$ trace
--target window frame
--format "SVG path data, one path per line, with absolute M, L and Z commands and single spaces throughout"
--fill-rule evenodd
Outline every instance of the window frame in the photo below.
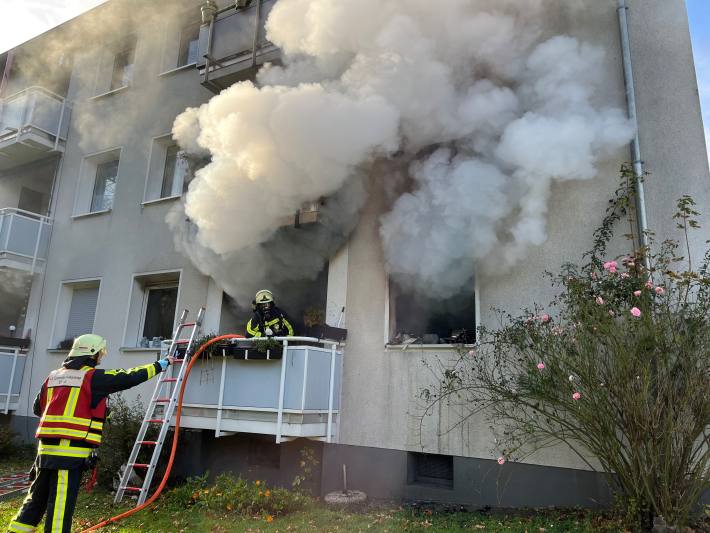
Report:
M 96 169 L 94 177 L 94 183 L 89 210 L 92 213 L 112 209 L 115 196 L 115 190 L 118 179 L 118 169 L 120 161 L 117 157 L 106 161 L 96 164 Z M 99 179 L 102 179 L 103 188 L 101 197 L 102 199 L 102 204 L 100 209 L 97 209 L 94 204 L 97 199 L 97 188 L 99 184 Z M 110 205 L 106 206 L 107 200 L 106 192 L 108 187 L 109 178 L 112 178 L 114 188 L 111 197 Z M 112 176 L 105 175 L 99 176 L 100 172 L 109 165 L 114 165 L 115 162 L 115 171 Z
M 145 334 L 145 322 L 147 315 L 149 299 L 151 291 L 162 289 L 176 289 L 176 293 L 175 308 L 173 314 L 173 327 L 171 331 L 174 330 L 177 315 L 179 291 L 180 287 L 179 280 L 176 282 L 170 282 L 151 284 L 145 285 L 143 289 L 143 300 L 141 308 L 141 313 L 138 325 L 138 334 L 141 339 Z
M 418 343 L 406 344 L 396 344 L 389 342 L 393 335 L 391 331 L 392 326 L 396 326 L 396 311 L 391 301 L 391 283 L 389 274 L 385 272 L 385 298 L 384 321 L 384 344 L 385 348 L 391 348 L 405 350 L 409 348 L 415 349 L 439 349 L 446 348 L 451 349 L 456 347 L 456 345 L 450 344 L 422 344 Z M 475 317 L 474 326 L 477 334 L 475 343 L 471 344 L 467 344 L 464 346 L 474 346 L 478 344 L 478 331 L 481 323 L 479 282 L 478 276 L 474 276 L 474 309 Z
M 172 133 L 165 133 L 151 138 L 151 144 L 147 163 L 143 199 L 141 203 L 143 206 L 182 198 L 187 193 L 186 184 L 189 184 L 195 178 L 194 174 L 190 175 L 189 169 L 184 175 L 180 194 L 174 194 L 166 196 L 162 196 L 162 190 L 165 177 L 165 169 L 167 161 L 168 150 L 176 145 L 178 149 L 177 155 L 185 151 L 180 149 L 178 144 L 172 138 Z M 190 176 L 190 179 L 186 181 L 186 176 Z M 174 189 L 174 182 L 171 188 Z
M 114 41 L 108 44 L 102 48 L 98 55 L 98 63 L 96 67 L 94 85 L 92 95 L 88 98 L 91 100 L 114 94 L 125 90 L 132 85 L 135 79 L 136 69 L 136 60 L 139 41 L 137 35 L 133 34 L 128 34 L 122 38 Z M 115 77 L 116 61 L 118 56 L 132 49 L 132 62 L 123 66 L 121 85 L 114 85 Z M 126 80 L 125 75 L 126 67 L 131 65 L 130 79 Z
M 86 278 L 62 280 L 59 284 L 52 323 L 49 350 L 55 350 L 59 343 L 66 339 L 66 332 L 73 295 L 74 289 L 98 287 L 97 301 L 92 326 L 92 332 L 96 327 L 97 318 L 101 305 L 103 278 L 101 277 Z
M 121 173 L 121 164 L 123 151 L 123 147 L 113 147 L 84 155 L 81 162 L 75 190 L 74 206 L 72 218 L 76 219 L 90 215 L 95 215 L 109 212 L 113 210 L 115 203 L 117 190 Z M 119 160 L 116 172 L 116 191 L 114 194 L 114 199 L 110 208 L 94 211 L 92 210 L 94 188 L 96 181 L 96 172 L 99 164 L 110 161 L 115 159 Z
M 124 317 L 124 326 L 121 341 L 121 349 L 130 349 L 157 350 L 157 348 L 141 348 L 139 344 L 143 332 L 145 316 L 147 308 L 148 294 L 150 288 L 156 288 L 160 285 L 169 286 L 177 286 L 176 303 L 173 320 L 173 332 L 178 321 L 182 294 L 184 273 L 182 267 L 162 270 L 135 273 L 130 276 L 128 295 Z M 176 278 L 152 282 L 150 278 L 160 278 L 171 277 Z
M 201 22 L 202 21 L 196 19 L 183 25 L 178 30 L 178 38 L 177 57 L 175 63 L 174 69 L 181 69 L 196 65 L 198 60 Z M 196 56 L 193 61 L 190 61 L 189 50 L 189 45 L 193 42 L 197 43 L 197 47 Z M 196 38 L 186 42 L 182 39 L 186 33 L 191 30 L 194 31 L 196 28 Z M 185 44 L 185 62 L 181 63 L 183 52 L 183 44 Z

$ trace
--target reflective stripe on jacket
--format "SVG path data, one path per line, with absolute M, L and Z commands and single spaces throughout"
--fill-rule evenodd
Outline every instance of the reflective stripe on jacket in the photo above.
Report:
M 90 446 L 98 446 L 101 441 L 104 420 L 106 413 L 106 398 L 102 399 L 96 406 L 92 408 L 92 399 L 91 382 L 95 369 L 87 365 L 79 369 L 62 368 L 52 371 L 42 386 L 40 402 L 43 408 L 39 424 L 35 436 L 40 439 L 67 439 L 73 441 L 84 441 Z M 70 455 L 75 456 L 75 449 Z

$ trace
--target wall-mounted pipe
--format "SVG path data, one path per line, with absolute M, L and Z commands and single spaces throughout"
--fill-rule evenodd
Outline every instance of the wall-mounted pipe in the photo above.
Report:
M 628 9 L 626 0 L 618 0 L 618 14 L 620 31 L 624 76 L 625 80 L 628 115 L 634 129 L 634 136 L 631 142 L 631 152 L 636 193 L 636 201 L 637 221 L 640 249 L 646 250 L 648 243 L 648 225 L 643 178 L 644 172 L 640 146 L 633 66 L 630 45 L 628 17 Z M 650 258 L 645 253 L 644 260 L 646 268 L 650 270 Z

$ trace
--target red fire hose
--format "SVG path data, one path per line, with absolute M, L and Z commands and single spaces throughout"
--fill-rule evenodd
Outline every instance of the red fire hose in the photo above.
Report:
M 180 390 L 176 410 L 175 427 L 173 435 L 172 446 L 170 455 L 166 470 L 160 484 L 153 495 L 141 505 L 105 520 L 81 532 L 86 533 L 94 531 L 132 515 L 143 509 L 155 501 L 161 493 L 165 486 L 171 471 L 178 444 L 181 413 L 183 399 L 186 383 L 192 367 L 207 347 L 219 341 L 224 340 L 238 338 L 245 338 L 241 335 L 229 334 L 216 337 L 203 344 L 190 359 Z

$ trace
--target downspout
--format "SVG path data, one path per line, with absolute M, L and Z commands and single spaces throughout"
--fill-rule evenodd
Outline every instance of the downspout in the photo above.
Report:
M 631 152 L 636 194 L 637 228 L 639 235 L 639 248 L 644 251 L 644 265 L 650 271 L 650 259 L 647 252 L 648 240 L 648 225 L 643 178 L 644 174 L 643 163 L 641 155 L 639 132 L 632 58 L 630 44 L 628 18 L 628 9 L 626 0 L 618 0 L 618 12 L 626 93 L 628 116 L 634 130 L 634 136 L 631 142 Z

